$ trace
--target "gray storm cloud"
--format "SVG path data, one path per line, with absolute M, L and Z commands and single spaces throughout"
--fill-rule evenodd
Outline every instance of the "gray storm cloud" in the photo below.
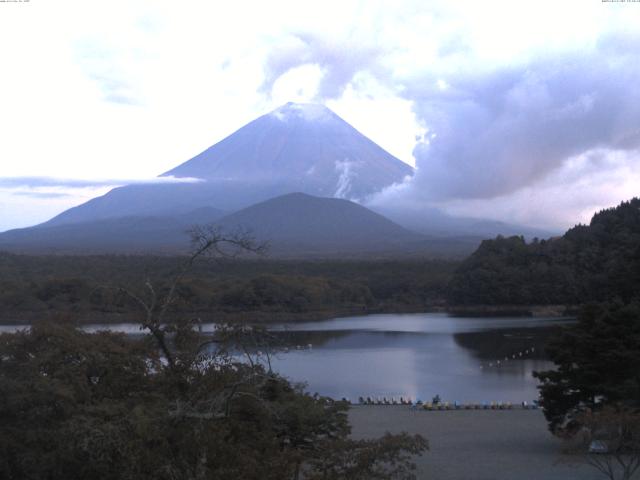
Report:
M 448 88 L 438 89 L 436 77 L 428 77 L 407 83 L 403 96 L 414 101 L 415 113 L 431 134 L 414 148 L 418 172 L 404 193 L 432 200 L 459 198 L 491 198 L 511 193 L 535 183 L 563 165 L 569 158 L 593 150 L 630 151 L 640 147 L 640 89 L 640 71 L 636 53 L 640 48 L 639 38 L 607 37 L 594 50 L 549 57 L 542 56 L 523 65 L 496 69 L 488 73 L 468 73 L 447 78 Z
M 318 64 L 324 73 L 319 89 L 319 100 L 339 97 L 357 72 L 368 71 L 412 103 L 417 120 L 429 130 L 413 149 L 418 173 L 404 185 L 394 187 L 384 195 L 385 201 L 400 200 L 404 203 L 447 201 L 453 199 L 487 199 L 501 197 L 535 184 L 559 169 L 572 157 L 594 151 L 603 156 L 609 151 L 633 151 L 640 147 L 640 71 L 637 53 L 640 49 L 640 37 L 627 34 L 608 34 L 593 47 L 556 54 L 541 53 L 524 63 L 503 66 L 485 67 L 470 59 L 469 66 L 445 75 L 437 70 L 405 79 L 394 77 L 380 65 L 385 52 L 380 48 L 363 48 L 356 45 L 335 45 L 317 36 L 299 34 L 284 47 L 275 50 L 266 61 L 263 91 L 269 92 L 278 78 L 291 69 L 306 64 Z M 443 50 L 442 57 L 466 55 L 468 48 L 461 38 Z

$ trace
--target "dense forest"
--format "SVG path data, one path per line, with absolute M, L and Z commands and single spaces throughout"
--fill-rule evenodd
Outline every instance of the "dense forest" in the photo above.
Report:
M 208 259 L 197 262 L 180 283 L 172 313 L 198 316 L 207 321 L 241 318 L 254 321 L 322 318 L 336 314 L 367 313 L 385 311 L 417 311 L 443 306 L 446 293 L 446 286 L 458 263 L 451 261 L 278 261 L 270 259 Z M 0 322 L 26 322 L 55 315 L 69 315 L 81 322 L 105 322 L 135 320 L 130 313 L 136 311 L 129 298 L 120 291 L 121 287 L 134 291 L 143 287 L 146 279 L 151 279 L 160 289 L 167 288 L 168 282 L 185 259 L 178 257 L 131 256 L 31 256 L 0 254 Z
M 475 253 L 462 262 L 447 260 L 344 260 L 290 261 L 265 258 L 241 259 L 202 259 L 182 281 L 172 313 L 195 315 L 207 321 L 240 318 L 253 321 L 315 319 L 334 315 L 391 311 L 418 311 L 479 305 L 500 306 L 557 305 L 579 305 L 586 302 L 618 299 L 627 302 L 636 297 L 640 286 L 640 198 L 595 214 L 589 225 L 579 225 L 567 231 L 562 237 L 526 242 L 523 237 L 501 237 L 483 242 Z M 53 315 L 69 315 L 81 322 L 130 321 L 131 301 L 118 288 L 137 289 L 149 278 L 161 287 L 184 260 L 179 257 L 112 255 L 78 256 L 31 256 L 0 253 L 0 322 L 26 322 Z
M 454 305 L 517 305 L 550 304 L 578 305 L 587 302 L 617 299 L 627 302 L 640 294 L 640 199 L 635 198 L 614 208 L 603 210 L 594 215 L 589 225 L 579 225 L 570 229 L 561 237 L 527 242 L 521 237 L 498 238 L 483 241 L 478 250 L 462 263 L 449 283 L 448 302 Z
M 603 405 L 615 405 L 618 409 L 629 408 L 638 416 L 640 412 L 640 330 L 640 303 L 608 302 L 583 306 L 575 324 L 562 330 L 560 334 L 550 340 L 546 349 L 557 368 L 547 371 L 534 373 L 541 383 L 540 390 L 546 418 L 552 431 L 574 427 L 577 413 L 588 409 L 597 409 Z

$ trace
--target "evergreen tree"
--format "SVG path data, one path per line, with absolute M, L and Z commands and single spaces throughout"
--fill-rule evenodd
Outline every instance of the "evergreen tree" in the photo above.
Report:
M 596 409 L 608 405 L 620 405 L 632 408 L 640 408 L 640 303 L 626 304 L 614 303 L 606 305 L 590 305 L 583 308 L 576 325 L 566 328 L 561 335 L 550 343 L 547 348 L 549 355 L 557 366 L 555 370 L 533 373 L 541 382 L 540 390 L 544 412 L 551 430 L 556 432 L 563 428 L 579 427 L 576 420 L 584 409 Z

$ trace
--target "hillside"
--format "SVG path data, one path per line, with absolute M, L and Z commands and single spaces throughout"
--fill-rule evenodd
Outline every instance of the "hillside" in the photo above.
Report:
M 593 301 L 603 301 L 616 298 L 626 301 L 638 296 L 640 291 L 640 198 L 635 198 L 616 207 L 597 212 L 593 217 L 589 225 L 578 225 L 570 229 L 561 237 L 527 243 L 522 237 L 499 237 L 493 240 L 484 240 L 480 246 L 457 270 L 450 284 L 449 301 L 453 304 L 489 304 L 527 305 L 536 304 L 577 304 Z
M 225 216 L 217 209 L 205 207 L 180 215 L 164 216 L 129 216 L 57 225 L 46 224 L 37 227 L 14 230 L 0 234 L 0 250 L 22 253 L 72 253 L 87 254 L 98 253 L 163 254 L 173 255 L 186 253 L 190 246 L 189 229 L 195 225 L 214 224 L 225 232 L 232 233 L 239 230 L 250 232 L 257 240 L 269 243 L 268 255 L 274 257 L 300 258 L 304 257 L 321 258 L 400 256 L 459 257 L 469 254 L 481 240 L 475 237 L 457 237 L 453 238 L 429 237 L 408 230 L 354 202 L 342 199 L 316 197 L 300 193 L 293 193 L 267 200 Z
M 257 239 L 269 241 L 273 254 L 328 253 L 400 251 L 417 248 L 425 237 L 402 228 L 384 217 L 348 200 L 316 197 L 300 193 L 293 193 L 262 202 L 225 217 L 216 223 L 226 230 L 231 231 L 238 228 L 250 230 Z
M 190 160 L 163 174 L 178 177 L 192 177 L 215 181 L 223 179 L 232 182 L 268 183 L 295 186 L 294 190 L 318 196 L 354 199 L 361 199 L 373 194 L 413 173 L 413 169 L 381 148 L 323 105 L 288 103 L 276 110 L 260 117 Z
M 128 216 L 76 223 L 56 225 L 45 225 L 29 228 L 13 230 L 0 234 L 0 250 L 22 253 L 79 253 L 83 254 L 96 253 L 178 253 L 187 249 L 190 241 L 187 231 L 194 225 L 214 222 L 223 216 L 223 212 L 212 208 L 202 208 L 177 216 Z

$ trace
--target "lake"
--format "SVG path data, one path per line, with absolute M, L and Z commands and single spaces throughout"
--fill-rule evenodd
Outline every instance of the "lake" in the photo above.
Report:
M 429 400 L 437 394 L 444 400 L 463 402 L 512 402 L 531 401 L 539 397 L 532 371 L 549 369 L 554 366 L 545 356 L 544 345 L 551 336 L 557 333 L 559 326 L 572 322 L 566 319 L 546 318 L 466 318 L 437 313 L 419 314 L 386 314 L 334 319 L 328 321 L 278 325 L 272 329 L 301 348 L 278 354 L 272 363 L 274 369 L 292 380 L 306 381 L 310 391 L 337 398 L 347 397 L 354 401 L 360 396 L 401 396 Z
M 273 369 L 295 381 L 306 381 L 309 391 L 337 398 L 345 397 L 355 401 L 359 396 L 384 397 L 407 397 L 429 400 L 437 394 L 445 401 L 472 402 L 530 402 L 538 397 L 533 371 L 550 369 L 554 365 L 545 357 L 544 346 L 550 337 L 557 333 L 559 326 L 570 323 L 568 319 L 512 317 L 458 317 L 440 313 L 384 314 L 340 318 L 326 321 L 276 324 L 270 328 L 284 343 L 292 345 L 287 352 L 281 351 L 272 358 Z M 109 329 L 132 334 L 141 333 L 137 324 L 118 324 L 114 325 L 90 325 L 84 328 L 90 331 Z M 14 331 L 17 326 L 0 326 L 0 331 Z M 213 332 L 214 324 L 203 325 L 204 332 Z

